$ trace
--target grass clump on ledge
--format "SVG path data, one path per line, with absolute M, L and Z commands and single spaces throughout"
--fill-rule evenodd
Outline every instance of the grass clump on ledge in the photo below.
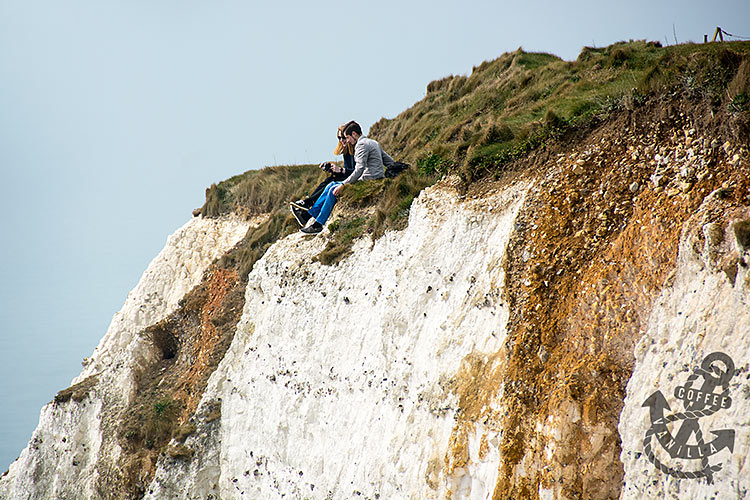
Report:
M 261 215 L 268 217 L 256 227 L 252 227 L 240 243 L 227 255 L 222 258 L 222 266 L 237 268 L 239 276 L 244 279 L 251 270 L 254 264 L 276 240 L 298 230 L 298 224 L 289 211 L 289 202 L 300 198 L 313 190 L 321 178 L 321 170 L 313 165 L 267 167 L 260 170 L 251 170 L 209 187 L 206 191 L 206 202 L 200 210 L 201 214 L 207 217 L 216 217 L 229 213 L 235 213 L 250 218 Z
M 318 183 L 321 171 L 315 165 L 296 165 L 267 167 L 260 170 L 251 170 L 209 187 L 206 191 L 206 201 L 201 210 L 201 214 L 208 217 L 214 217 L 231 212 L 239 213 L 248 216 L 273 213 L 280 209 L 288 209 L 288 202 L 292 199 L 297 199 L 307 192 L 311 191 Z
M 178 417 L 183 408 L 181 403 L 161 393 L 152 393 L 139 402 L 129 416 L 127 421 L 123 421 L 121 431 L 123 437 L 130 443 L 140 443 L 148 449 L 160 449 L 166 446 L 178 427 Z

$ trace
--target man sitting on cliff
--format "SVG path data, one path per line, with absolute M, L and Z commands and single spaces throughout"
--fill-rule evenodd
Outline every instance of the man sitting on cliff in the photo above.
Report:
M 325 189 L 314 205 L 309 210 L 305 211 L 300 208 L 294 207 L 295 215 L 300 222 L 304 221 L 306 225 L 300 231 L 306 234 L 316 234 L 321 232 L 332 210 L 338 196 L 344 184 L 352 184 L 360 180 L 368 180 L 384 178 L 384 166 L 392 166 L 395 162 L 382 148 L 378 142 L 363 136 L 360 125 L 355 122 L 350 122 L 343 131 L 346 143 L 354 146 L 354 153 L 355 167 L 351 175 L 341 182 L 331 182 Z

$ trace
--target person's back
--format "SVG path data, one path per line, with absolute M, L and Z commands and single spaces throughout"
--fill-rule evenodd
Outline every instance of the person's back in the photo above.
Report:
M 384 177 L 384 166 L 394 164 L 393 160 L 382 148 L 378 142 L 364 136 L 360 136 L 357 140 L 354 153 L 355 165 L 355 170 L 343 183 L 347 184 L 355 182 L 359 180 L 366 180 L 379 179 Z
M 352 184 L 360 180 L 369 180 L 384 178 L 384 166 L 391 166 L 396 162 L 385 152 L 377 141 L 365 137 L 362 133 L 361 127 L 355 122 L 352 122 L 345 128 L 344 133 L 347 143 L 354 144 L 354 154 L 355 166 L 354 171 L 348 178 L 343 181 L 343 184 Z

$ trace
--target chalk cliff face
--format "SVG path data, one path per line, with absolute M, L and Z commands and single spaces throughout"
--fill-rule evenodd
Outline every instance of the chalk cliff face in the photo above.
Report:
M 161 320 L 177 308 L 180 300 L 203 279 L 203 273 L 214 260 L 225 253 L 244 236 L 249 223 L 231 219 L 213 220 L 193 219 L 172 235 L 163 250 L 151 263 L 136 287 L 129 295 L 122 309 L 114 317 L 106 334 L 92 356 L 84 361 L 85 367 L 70 389 L 60 393 L 56 399 L 42 409 L 39 425 L 33 434 L 28 446 L 2 479 L 0 485 L 0 499 L 49 498 L 101 498 L 107 496 L 100 486 L 118 463 L 123 452 L 114 430 L 123 410 L 134 396 L 136 378 L 134 374 L 155 355 L 150 339 L 141 334 L 145 328 Z
M 407 230 L 387 235 L 373 244 L 361 241 L 352 257 L 332 268 L 312 261 L 323 248 L 325 240 L 293 235 L 279 242 L 255 265 L 247 287 L 244 311 L 233 343 L 218 370 L 212 376 L 198 412 L 220 407 L 221 418 L 201 426 L 185 443 L 188 448 L 210 450 L 212 467 L 202 461 L 163 460 L 147 498 L 283 498 L 361 497 L 366 498 L 426 498 L 444 496 L 448 490 L 467 489 L 464 471 L 450 475 L 443 466 L 459 406 L 454 379 L 468 359 L 492 356 L 503 344 L 508 311 L 503 299 L 505 248 L 529 184 L 522 182 L 472 201 L 458 201 L 456 191 L 446 185 L 426 190 L 413 205 Z M 473 489 L 491 493 L 499 463 L 495 452 L 470 466 L 477 472 Z
M 625 466 L 625 485 L 621 498 L 745 498 L 750 492 L 750 419 L 747 414 L 750 403 L 750 278 L 747 265 L 735 265 L 740 260 L 746 264 L 750 256 L 750 212 L 748 208 L 731 210 L 715 195 L 709 198 L 689 221 L 681 241 L 677 268 L 671 283 L 661 293 L 650 316 L 646 332 L 637 345 L 635 369 L 628 385 L 628 392 L 620 422 L 620 432 L 623 438 L 622 460 Z M 673 408 L 664 410 L 664 415 L 691 410 L 671 393 L 680 386 L 700 390 L 707 382 L 713 380 L 716 390 L 707 390 L 732 398 L 724 404 L 712 398 L 710 404 L 692 409 L 709 414 L 699 419 L 702 438 L 705 443 L 715 442 L 719 453 L 711 455 L 706 463 L 696 460 L 674 472 L 670 481 L 662 480 L 660 471 L 645 462 L 644 450 L 652 423 L 642 404 L 657 390 L 662 391 Z M 712 475 L 713 484 L 674 475 L 683 472 L 700 471 L 707 466 L 720 466 Z M 721 353 L 712 364 L 718 371 L 700 375 L 690 384 L 696 370 L 711 353 Z M 662 450 L 656 435 L 650 444 L 657 458 L 667 464 L 671 456 Z M 727 213 L 734 222 L 727 225 L 716 223 L 715 213 Z M 670 432 L 676 438 L 687 420 L 680 417 Z M 697 435 L 685 445 L 697 444 Z M 734 367 L 735 374 L 726 373 Z M 718 405 L 721 410 L 711 413 Z
M 422 192 L 412 205 L 407 229 L 356 242 L 353 253 L 335 266 L 325 266 L 314 259 L 326 245 L 325 234 L 313 238 L 294 234 L 275 242 L 243 281 L 218 262 L 245 234 L 252 221 L 195 218 L 173 236 L 145 274 L 73 385 L 45 407 L 30 443 L 0 482 L 0 498 L 298 499 L 685 498 L 745 498 L 750 487 L 750 187 L 747 150 L 699 129 L 676 109 L 659 116 L 635 115 L 599 129 L 573 147 L 532 156 L 526 168 L 466 191 L 451 177 Z M 705 460 L 670 456 L 666 438 L 645 402 L 659 390 L 664 396 L 668 431 L 676 438 L 686 421 L 683 444 L 707 451 Z M 674 394 L 677 386 L 699 389 L 712 376 L 722 380 L 715 393 L 732 400 L 723 406 L 682 403 Z M 718 437 L 725 446 L 713 450 L 699 445 Z M 701 370 L 694 370 L 712 353 L 723 353 Z M 161 433 L 160 427 L 169 415 L 178 424 Z M 167 385 L 179 408 L 161 398 Z M 155 422 L 129 419 L 133 415 L 155 415 Z

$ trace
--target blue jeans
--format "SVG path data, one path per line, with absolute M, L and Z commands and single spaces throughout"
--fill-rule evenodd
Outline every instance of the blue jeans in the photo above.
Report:
M 325 188 L 323 192 L 313 206 L 307 212 L 316 219 L 320 224 L 324 225 L 329 217 L 333 207 L 337 201 L 335 196 L 332 194 L 334 189 L 342 184 L 341 182 L 330 182 Z

